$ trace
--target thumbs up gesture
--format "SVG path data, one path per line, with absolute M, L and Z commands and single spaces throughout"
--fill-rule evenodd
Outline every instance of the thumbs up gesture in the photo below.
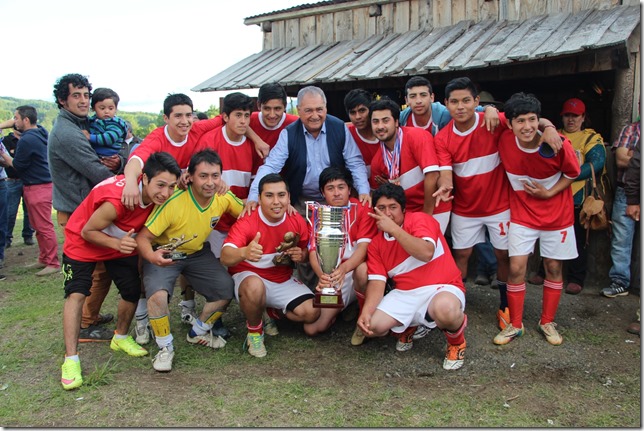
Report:
M 120 239 L 119 244 L 119 252 L 123 254 L 130 254 L 137 248 L 137 243 L 134 237 L 134 229 L 130 229 L 125 236 Z
M 262 235 L 258 231 L 253 240 L 245 247 L 244 256 L 245 260 L 249 260 L 250 261 L 255 262 L 259 261 L 263 253 L 263 246 L 259 244 L 260 236 Z

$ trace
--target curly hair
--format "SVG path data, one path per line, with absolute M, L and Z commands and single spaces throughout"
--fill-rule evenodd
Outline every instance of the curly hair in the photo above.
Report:
M 53 94 L 57 105 L 59 109 L 64 108 L 60 102 L 61 100 L 66 101 L 70 94 L 69 85 L 70 83 L 75 88 L 80 88 L 87 87 L 91 94 L 92 86 L 87 77 L 79 74 L 68 74 L 58 79 L 54 86 Z

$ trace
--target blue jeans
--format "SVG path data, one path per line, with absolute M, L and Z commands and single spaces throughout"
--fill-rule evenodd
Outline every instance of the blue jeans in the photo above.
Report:
M 613 264 L 609 272 L 610 280 L 626 287 L 630 286 L 631 276 L 630 272 L 632 249 L 636 222 L 625 214 L 627 203 L 624 188 L 617 186 L 613 203 L 612 220 L 611 257 Z
M 7 187 L 7 237 L 6 241 L 9 245 L 12 241 L 13 237 L 12 233 L 15 225 L 18 208 L 23 197 L 23 182 L 19 179 L 6 179 Z M 34 234 L 34 230 L 31 226 L 29 220 L 27 208 L 23 200 L 22 208 L 23 210 L 23 220 L 22 235 L 23 239 L 32 238 Z
M 0 180 L 0 260 L 4 260 L 4 254 L 6 242 L 7 228 L 7 180 Z

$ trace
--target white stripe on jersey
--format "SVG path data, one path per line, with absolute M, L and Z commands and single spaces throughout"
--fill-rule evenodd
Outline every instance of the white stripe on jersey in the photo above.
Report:
M 261 268 L 263 269 L 275 267 L 275 265 L 272 261 L 275 256 L 282 253 L 275 253 L 267 254 L 263 254 L 258 262 L 252 262 L 247 260 L 243 261 L 248 264 L 257 268 Z M 239 248 L 235 244 L 229 243 L 224 243 L 222 248 L 227 247 Z
M 423 169 L 423 173 L 425 173 L 439 171 L 439 166 L 437 165 L 430 165 Z
M 507 174 L 510 184 L 514 191 L 524 191 L 524 182 L 527 181 L 534 182 L 540 184 L 548 190 L 554 186 L 559 180 L 562 174 L 559 172 L 549 177 L 542 179 L 537 179 L 525 176 L 526 175 L 517 175 L 507 172 Z
M 251 173 L 237 170 L 225 170 L 222 174 L 222 178 L 230 188 L 232 186 L 243 187 L 249 187 L 251 182 Z
M 393 278 L 397 275 L 407 273 L 419 268 L 428 263 L 429 262 L 424 262 L 417 259 L 412 256 L 410 256 L 395 267 L 388 271 L 388 276 Z M 435 249 L 434 253 L 430 262 L 440 257 L 445 254 L 445 251 L 440 240 L 437 246 L 433 239 L 427 237 L 423 237 L 422 239 L 431 243 L 434 245 Z M 386 238 L 388 236 L 385 234 Z
M 116 238 L 123 238 L 127 233 L 127 231 L 124 231 L 112 223 L 113 224 L 111 224 L 100 231 L 111 237 Z M 135 238 L 135 234 L 131 236 Z
M 477 158 L 473 158 L 463 163 L 453 163 L 453 170 L 454 174 L 460 177 L 469 177 L 488 173 L 494 170 L 500 163 L 500 158 L 498 152 Z
M 409 189 L 415 186 L 420 182 L 424 181 L 424 175 L 422 171 L 418 165 L 412 169 L 406 172 L 400 176 L 400 184 L 403 188 L 405 190 Z

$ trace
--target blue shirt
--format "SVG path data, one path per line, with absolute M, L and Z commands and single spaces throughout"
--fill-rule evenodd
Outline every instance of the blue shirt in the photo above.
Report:
M 307 147 L 307 167 L 301 195 L 321 200 L 322 196 L 319 190 L 319 174 L 326 168 L 330 166 L 330 160 L 326 140 L 326 121 L 318 135 L 314 137 L 303 126 L 305 139 Z M 248 201 L 258 201 L 258 186 L 261 179 L 269 173 L 280 173 L 289 155 L 288 144 L 288 130 L 282 130 L 275 146 L 270 152 L 264 164 L 259 169 L 249 191 Z M 359 194 L 369 194 L 370 190 L 365 163 L 359 149 L 345 124 L 345 143 L 343 151 L 343 155 L 347 169 L 351 172 L 355 187 Z

